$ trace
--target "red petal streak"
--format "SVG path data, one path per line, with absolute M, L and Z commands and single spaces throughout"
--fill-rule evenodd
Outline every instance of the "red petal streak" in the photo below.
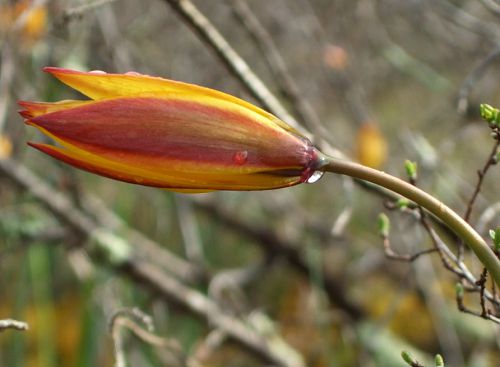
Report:
M 33 118 L 29 122 L 46 130 L 58 138 L 98 154 L 106 155 L 109 159 L 119 160 L 126 156 L 136 156 L 139 160 L 156 159 L 168 161 L 183 161 L 215 164 L 225 166 L 239 166 L 242 162 L 235 162 L 234 157 L 243 154 L 247 157 L 243 165 L 272 169 L 277 168 L 295 168 L 299 170 L 308 165 L 311 158 L 309 152 L 311 145 L 307 140 L 284 131 L 264 125 L 258 120 L 237 112 L 191 101 L 177 99 L 143 98 L 120 98 L 89 103 L 78 107 L 62 110 Z
M 30 146 L 57 159 L 73 166 L 95 174 L 118 180 L 135 184 L 139 184 L 163 188 L 167 188 L 166 183 L 153 180 L 146 180 L 141 177 L 135 177 L 124 172 L 121 172 L 92 164 L 85 160 L 77 158 L 76 156 L 65 150 L 51 145 L 29 142 L 28 143 Z

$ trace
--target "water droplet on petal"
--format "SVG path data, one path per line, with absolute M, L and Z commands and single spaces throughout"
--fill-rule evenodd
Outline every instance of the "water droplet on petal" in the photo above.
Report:
M 142 76 L 143 74 L 133 71 L 129 71 L 125 73 L 125 75 L 136 76 Z
M 233 162 L 237 164 L 238 165 L 242 165 L 246 163 L 248 158 L 248 151 L 244 150 L 246 151 L 240 151 L 236 152 L 233 156 Z
M 105 74 L 107 73 L 101 70 L 93 70 L 88 73 L 90 74 L 98 74 L 100 75 Z
M 304 182 L 310 184 L 317 182 L 323 175 L 325 173 L 322 171 L 316 171 L 311 174 L 311 176 Z

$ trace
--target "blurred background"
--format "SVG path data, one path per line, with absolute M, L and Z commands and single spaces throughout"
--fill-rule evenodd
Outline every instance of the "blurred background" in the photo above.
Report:
M 314 184 L 267 192 L 220 192 L 190 196 L 126 184 L 76 170 L 28 148 L 25 141 L 45 139 L 34 129 L 27 128 L 18 114 L 16 100 L 52 101 L 85 98 L 42 72 L 44 65 L 121 73 L 132 71 L 194 83 L 220 90 L 260 104 L 181 17 L 175 5 L 186 1 L 65 1 L 0 1 L 0 159 L 11 164 L 0 169 L 0 319 L 12 318 L 29 323 L 28 331 L 7 330 L 0 333 L 0 366 L 114 366 L 116 346 L 129 366 L 245 366 L 268 365 L 299 366 L 404 366 L 400 351 L 409 349 L 424 366 L 434 366 L 432 357 L 440 352 L 449 366 L 500 366 L 499 330 L 495 323 L 458 311 L 454 293 L 457 276 L 445 269 L 437 253 L 425 255 L 412 262 L 388 259 L 377 229 L 377 215 L 384 210 L 391 219 L 391 248 L 397 254 L 413 254 L 432 247 L 432 242 L 412 210 L 391 210 L 387 198 L 344 177 L 327 175 Z M 329 0 L 223 0 L 193 2 L 293 115 L 327 151 L 332 147 L 365 164 L 405 178 L 404 159 L 418 162 L 418 184 L 462 214 L 477 182 L 477 170 L 483 167 L 493 144 L 488 127 L 479 117 L 479 102 L 499 106 L 500 5 L 493 0 Z M 499 226 L 498 167 L 492 167 L 485 179 L 470 220 L 487 239 L 488 229 Z M 135 306 L 149 315 L 164 346 L 133 335 L 147 329 L 141 316 L 124 310 Z M 231 328 L 225 330 L 218 315 L 224 316 L 257 338 L 262 351 Z M 477 279 L 483 269 L 466 250 L 465 264 Z M 471 310 L 480 311 L 479 296 L 475 292 L 463 300 Z M 452 253 L 457 253 L 457 241 L 440 230 Z M 199 296 L 201 312 L 189 302 Z

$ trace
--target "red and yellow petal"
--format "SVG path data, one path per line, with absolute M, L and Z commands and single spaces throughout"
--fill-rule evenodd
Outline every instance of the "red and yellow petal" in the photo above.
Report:
M 270 121 L 280 127 L 295 134 L 299 134 L 297 131 L 271 114 L 249 103 L 231 95 L 215 90 L 192 84 L 145 75 L 133 72 L 124 74 L 115 74 L 99 71 L 83 72 L 61 68 L 53 67 L 47 67 L 43 69 L 57 78 L 62 82 L 75 89 L 92 99 L 96 100 L 128 96 L 151 96 L 172 98 L 179 94 L 188 94 L 193 99 L 201 100 L 207 97 L 213 101 L 224 101 L 236 105 L 260 115 L 265 119 Z
M 145 157 L 152 161 L 158 158 L 185 162 L 212 163 L 225 167 L 264 167 L 271 170 L 274 166 L 299 169 L 306 164 L 308 158 L 303 138 L 260 123 L 258 119 L 252 118 L 244 113 L 187 100 L 139 97 L 135 98 L 120 98 L 93 102 L 72 108 L 30 118 L 29 123 L 45 130 L 60 139 L 98 154 L 114 156 L 118 159 L 130 152 L 137 157 Z
M 67 110 L 71 108 L 82 106 L 93 102 L 90 101 L 64 100 L 66 101 L 52 102 L 40 102 L 20 101 L 16 102 L 24 109 L 18 112 L 25 118 L 28 119 L 36 117 L 42 115 L 63 110 Z

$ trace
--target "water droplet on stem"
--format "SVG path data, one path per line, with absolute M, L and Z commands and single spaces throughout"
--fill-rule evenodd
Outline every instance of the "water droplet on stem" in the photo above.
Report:
M 316 171 L 311 174 L 311 176 L 304 182 L 310 184 L 317 182 L 323 176 L 324 172 L 322 171 Z

